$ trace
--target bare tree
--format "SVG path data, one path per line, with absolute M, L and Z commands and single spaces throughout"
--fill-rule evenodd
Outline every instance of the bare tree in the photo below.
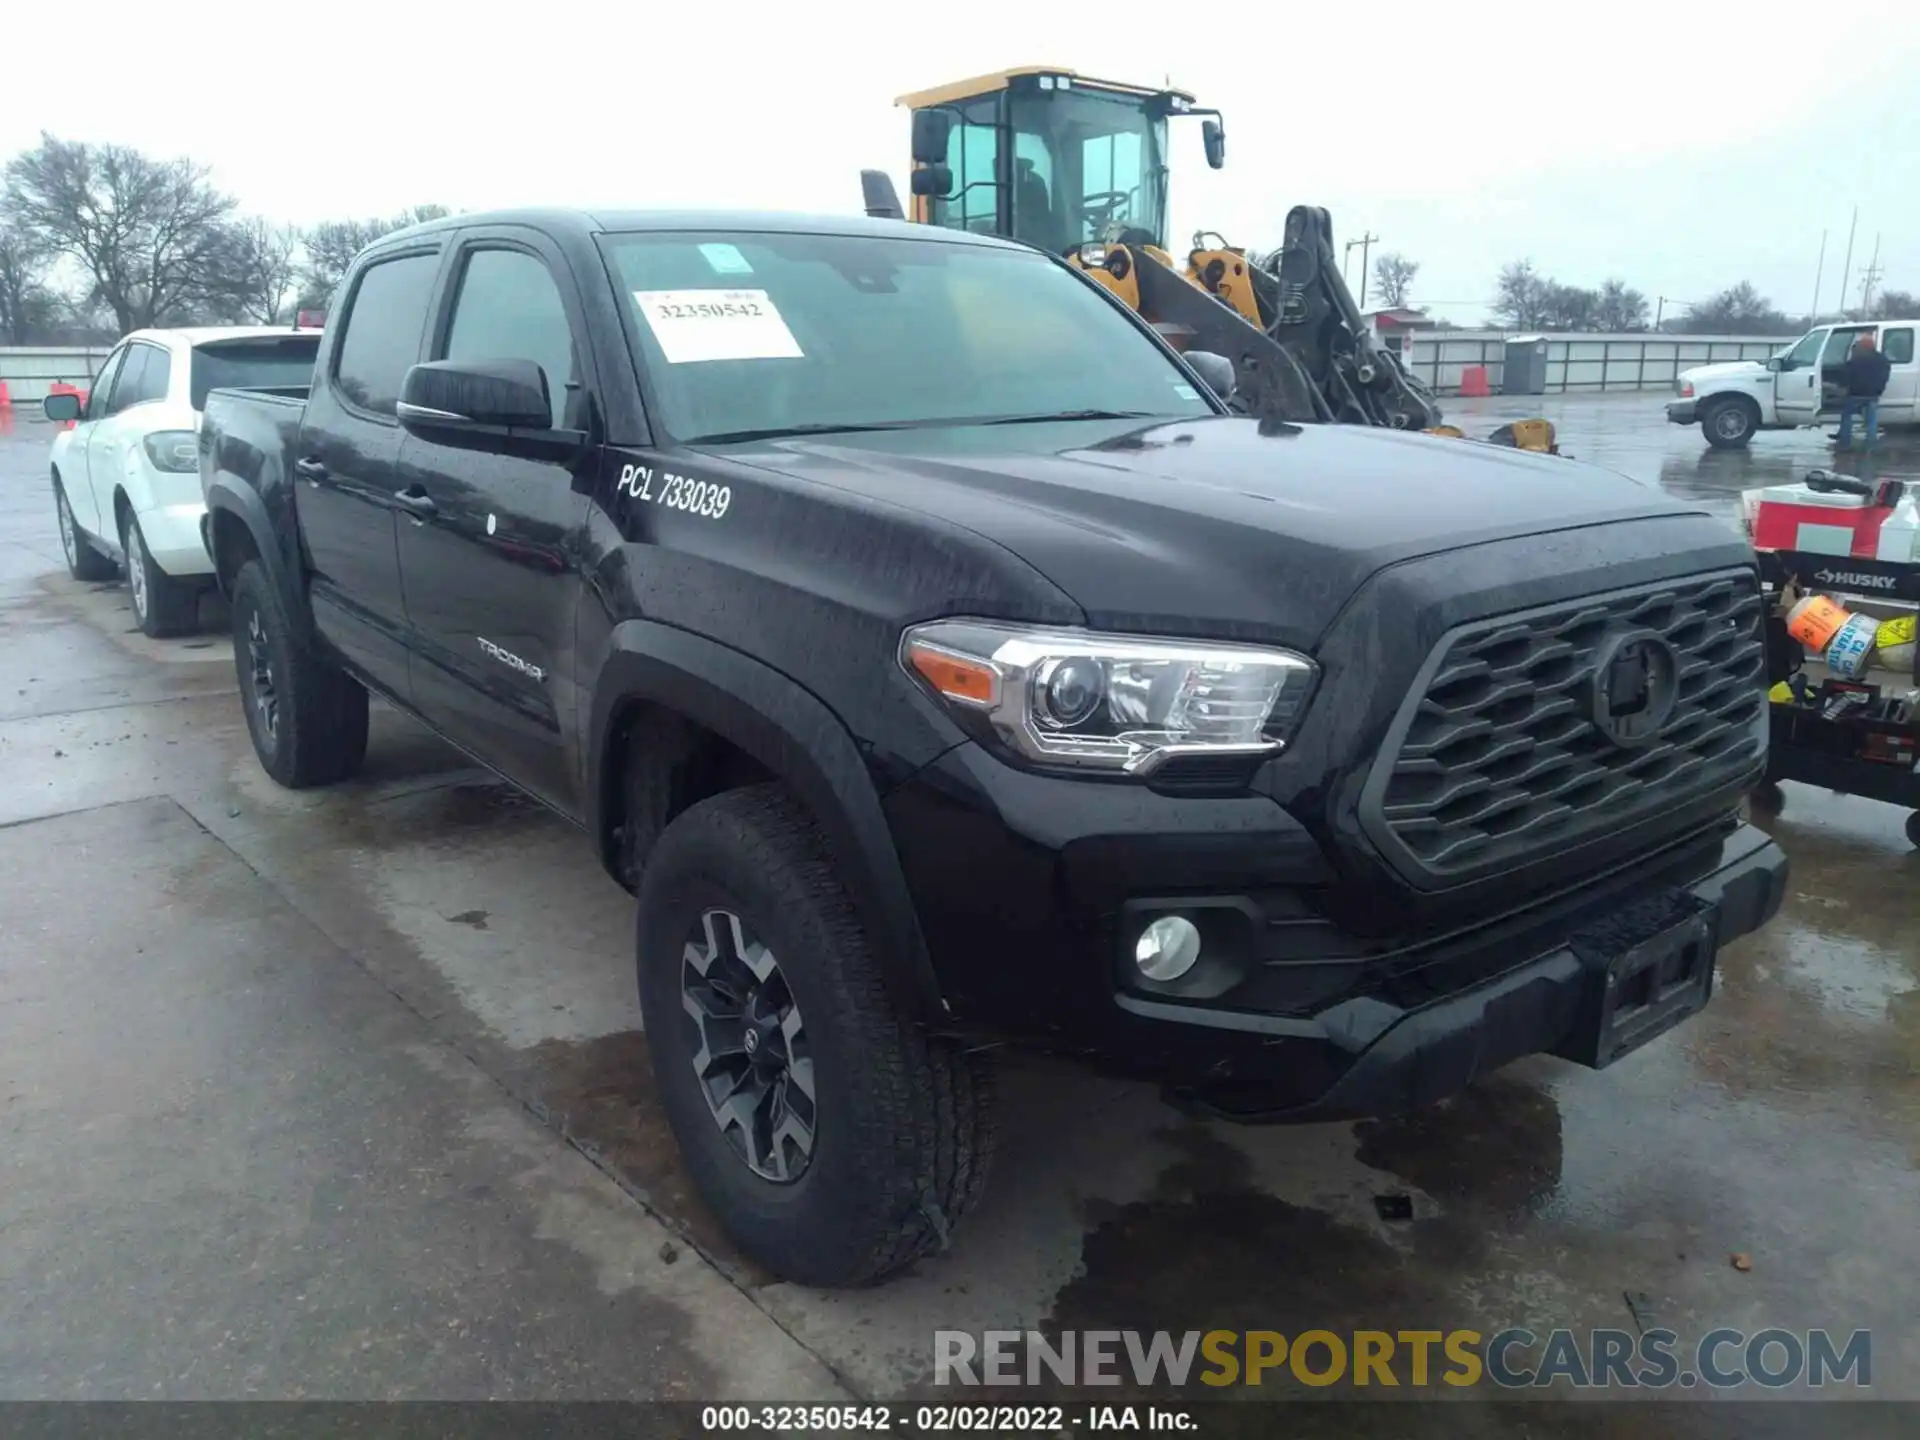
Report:
M 1544 287 L 1538 328 L 1555 331 L 1592 331 L 1598 328 L 1599 293 L 1588 288 L 1547 281 Z
M 125 146 L 62 141 L 43 132 L 40 145 L 13 158 L 6 170 L 8 203 L 26 232 L 51 251 L 71 256 L 86 274 L 93 294 L 109 309 L 123 332 L 186 316 L 217 298 L 221 279 L 215 266 L 234 201 L 211 186 L 206 169 L 184 159 L 158 161 Z
M 302 308 L 325 308 L 358 253 L 376 241 L 406 226 L 446 217 L 450 212 L 445 206 L 431 204 L 412 207 L 397 217 L 322 222 L 302 235 L 303 258 L 298 269 L 299 303 Z
M 1522 260 L 1505 265 L 1499 275 L 1493 314 L 1507 326 L 1518 329 L 1539 329 L 1545 325 L 1552 282 L 1537 274 L 1530 260 Z
M 1686 331 L 1697 334 L 1729 334 L 1786 335 L 1796 328 L 1792 320 L 1776 308 L 1749 282 L 1742 281 L 1708 300 L 1690 305 L 1686 315 Z
M 16 223 L 4 205 L 0 205 L 0 343 L 23 345 L 44 338 L 58 320 L 59 297 L 46 282 L 48 254 L 37 238 Z
M 1883 290 L 1874 300 L 1875 319 L 1908 319 L 1920 317 L 1920 298 L 1910 292 L 1898 290 Z
M 1611 333 L 1627 333 L 1645 331 L 1648 327 L 1649 304 L 1644 294 L 1616 277 L 1604 281 L 1598 296 L 1596 323 L 1598 329 Z
M 279 324 L 288 316 L 295 278 L 293 255 L 300 238 L 294 227 L 274 224 L 256 216 L 227 226 L 223 239 L 220 262 L 224 293 L 234 318 L 263 325 Z
M 1374 263 L 1374 281 L 1384 306 L 1399 308 L 1407 306 L 1411 285 L 1420 268 L 1420 264 L 1396 252 L 1381 253 Z

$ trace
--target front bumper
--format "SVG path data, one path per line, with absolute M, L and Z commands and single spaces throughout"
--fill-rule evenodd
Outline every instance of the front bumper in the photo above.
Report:
M 1666 408 L 1667 417 L 1670 423 L 1689 425 L 1698 423 L 1697 404 L 1696 399 L 1675 399 L 1667 403 Z
M 1010 1037 L 1171 1087 L 1186 1104 L 1246 1121 L 1321 1119 L 1402 1111 L 1454 1094 L 1477 1077 L 1530 1053 L 1558 1053 L 1599 1066 L 1665 1032 L 1707 1003 L 1717 948 L 1767 922 L 1782 902 L 1788 861 L 1762 832 L 1724 821 L 1553 893 L 1515 892 L 1503 913 L 1455 917 L 1390 937 L 1349 934 L 1315 903 L 1334 877 L 1313 839 L 1282 808 L 1260 793 L 1207 799 L 1016 773 L 967 744 L 890 794 L 885 804 L 942 990 L 964 1032 Z M 1646 935 L 1595 936 L 1620 915 L 1651 903 L 1704 926 L 1704 953 L 1690 986 L 1676 986 L 1633 1015 L 1608 1011 L 1608 976 Z M 1131 966 L 1132 943 L 1150 918 L 1172 912 L 1193 918 L 1205 937 L 1200 964 L 1171 984 L 1148 982 Z

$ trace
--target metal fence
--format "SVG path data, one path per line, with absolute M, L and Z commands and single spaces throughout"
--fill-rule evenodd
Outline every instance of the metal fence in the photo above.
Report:
M 0 347 L 0 382 L 4 382 L 14 408 L 36 410 L 55 382 L 63 381 L 85 389 L 111 350 L 110 346 L 93 347 Z
M 1764 360 L 1799 337 L 1703 336 L 1658 336 L 1639 334 L 1564 333 L 1547 336 L 1546 391 L 1668 390 L 1680 370 L 1702 364 L 1736 360 Z M 1460 391 L 1463 373 L 1471 366 L 1484 367 L 1492 393 L 1501 393 L 1507 331 L 1458 331 L 1417 336 L 1410 361 L 1413 374 L 1442 395 Z M 84 386 L 96 371 L 111 347 L 96 347 L 0 347 L 0 381 L 6 382 L 15 407 L 36 407 L 56 380 Z
M 1764 360 L 1800 337 L 1680 336 L 1578 332 L 1547 335 L 1546 391 L 1661 390 L 1672 388 L 1679 371 L 1699 365 L 1736 360 Z M 1518 334 L 1498 331 L 1449 331 L 1416 336 L 1411 359 L 1412 374 L 1441 394 L 1459 393 L 1464 372 L 1471 366 L 1484 366 L 1492 393 L 1501 393 L 1506 343 Z

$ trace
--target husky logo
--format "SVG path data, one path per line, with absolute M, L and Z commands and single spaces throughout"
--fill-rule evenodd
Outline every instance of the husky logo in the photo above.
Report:
M 1897 577 L 1855 572 L 1845 572 L 1822 568 L 1814 574 L 1815 581 L 1823 585 L 1872 590 L 1894 590 L 1898 583 Z

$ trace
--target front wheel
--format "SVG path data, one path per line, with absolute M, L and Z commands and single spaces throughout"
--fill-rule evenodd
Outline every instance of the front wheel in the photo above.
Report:
M 1700 420 L 1703 433 L 1711 446 L 1723 449 L 1740 448 L 1747 445 L 1758 426 L 1759 415 L 1751 403 L 1736 397 L 1711 402 L 1702 410 Z
M 276 782 L 293 790 L 345 780 L 359 769 L 366 750 L 369 716 L 367 692 L 358 682 L 331 663 L 295 630 L 280 596 L 258 560 L 242 565 L 232 590 L 233 644 L 237 677 L 252 742 L 261 765 Z
M 122 542 L 125 555 L 129 591 L 135 617 L 142 631 L 151 638 L 162 638 L 187 633 L 197 626 L 201 586 L 167 575 L 153 560 L 136 517 L 129 512 L 122 523 Z
M 988 1074 L 977 1057 L 918 1028 L 890 994 L 881 966 L 812 819 L 784 787 L 772 783 L 727 792 L 690 807 L 661 833 L 642 874 L 637 913 L 637 970 L 646 1035 L 662 1102 L 693 1179 L 726 1230 L 749 1257 L 787 1280 L 826 1288 L 877 1282 L 945 1242 L 949 1230 L 973 1208 L 984 1187 L 993 1137 Z

